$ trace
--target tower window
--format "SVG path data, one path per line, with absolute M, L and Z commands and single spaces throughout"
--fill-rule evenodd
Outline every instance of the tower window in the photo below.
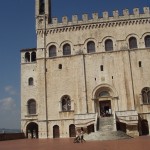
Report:
M 29 100 L 27 105 L 28 107 L 28 114 L 36 114 L 36 101 L 34 99 L 30 99 L 32 100 Z
M 63 47 L 63 55 L 71 55 L 71 46 L 69 44 L 65 44 Z
M 39 0 L 39 14 L 44 14 L 45 12 L 45 0 Z
M 145 38 L 145 47 L 150 47 L 150 35 L 147 35 Z
M 49 47 L 49 57 L 55 57 L 56 55 L 56 47 L 57 46 L 53 45 Z
M 30 86 L 34 84 L 33 78 L 31 76 L 28 80 L 28 85 Z
M 37 61 L 36 60 L 36 52 L 32 52 L 31 55 L 31 62 Z
M 27 52 L 25 54 L 25 62 L 30 62 L 30 54 L 31 53 Z
M 107 39 L 105 42 L 105 51 L 112 51 L 113 49 L 113 41 L 111 39 Z
M 103 65 L 100 66 L 100 67 L 101 72 L 102 71 L 104 70 Z
M 129 40 L 129 48 L 132 49 L 137 48 L 137 39 L 134 37 L 130 37 Z
M 95 52 L 95 43 L 93 41 L 89 41 L 87 44 L 87 52 L 90 53 Z

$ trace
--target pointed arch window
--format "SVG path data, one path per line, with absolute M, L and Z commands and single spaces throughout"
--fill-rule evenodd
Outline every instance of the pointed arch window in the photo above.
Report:
M 36 114 L 36 101 L 33 99 L 32 99 L 28 101 L 27 104 L 28 110 L 28 114 Z
M 31 76 L 28 80 L 28 85 L 30 86 L 34 85 L 34 81 L 32 77 Z
M 30 54 L 31 53 L 27 52 L 25 54 L 25 62 L 30 62 Z
M 150 47 L 150 35 L 147 35 L 145 38 L 145 45 L 146 49 L 148 47 Z
M 62 111 L 70 111 L 71 109 L 71 101 L 69 96 L 68 95 L 64 95 L 61 100 L 62 106 Z
M 89 41 L 87 44 L 87 53 L 91 53 L 95 52 L 95 43 L 93 41 Z
M 113 41 L 111 39 L 107 39 L 105 42 L 105 51 L 113 51 Z
M 36 60 L 36 52 L 32 52 L 31 55 L 31 62 L 35 62 Z
M 63 47 L 63 55 L 71 55 L 71 46 L 69 44 L 65 44 Z
M 53 45 L 49 47 L 49 57 L 55 57 L 56 55 L 56 47 L 57 46 Z
M 129 48 L 132 49 L 137 48 L 137 39 L 134 37 L 130 37 L 129 40 Z
M 146 87 L 142 89 L 142 96 L 143 104 L 150 104 L 150 87 Z

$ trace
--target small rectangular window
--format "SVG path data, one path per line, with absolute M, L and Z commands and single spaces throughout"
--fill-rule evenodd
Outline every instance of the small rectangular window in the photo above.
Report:
M 101 72 L 102 71 L 104 70 L 103 65 L 100 66 L 100 67 Z
M 59 64 L 58 68 L 61 69 L 62 69 L 62 64 Z
M 143 62 L 139 61 L 139 67 L 142 67 L 142 63 Z

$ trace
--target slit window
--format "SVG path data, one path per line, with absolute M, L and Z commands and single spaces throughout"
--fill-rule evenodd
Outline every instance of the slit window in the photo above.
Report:
M 143 62 L 139 61 L 139 67 L 142 67 L 142 63 Z
M 102 71 L 104 71 L 104 68 L 102 64 L 100 67 L 101 72 Z

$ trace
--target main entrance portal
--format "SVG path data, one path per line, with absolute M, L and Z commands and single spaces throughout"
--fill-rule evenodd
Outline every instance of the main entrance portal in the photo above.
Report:
M 110 100 L 105 100 L 103 101 L 99 101 L 100 113 L 101 116 L 104 117 L 108 117 L 112 115 L 111 102 Z

